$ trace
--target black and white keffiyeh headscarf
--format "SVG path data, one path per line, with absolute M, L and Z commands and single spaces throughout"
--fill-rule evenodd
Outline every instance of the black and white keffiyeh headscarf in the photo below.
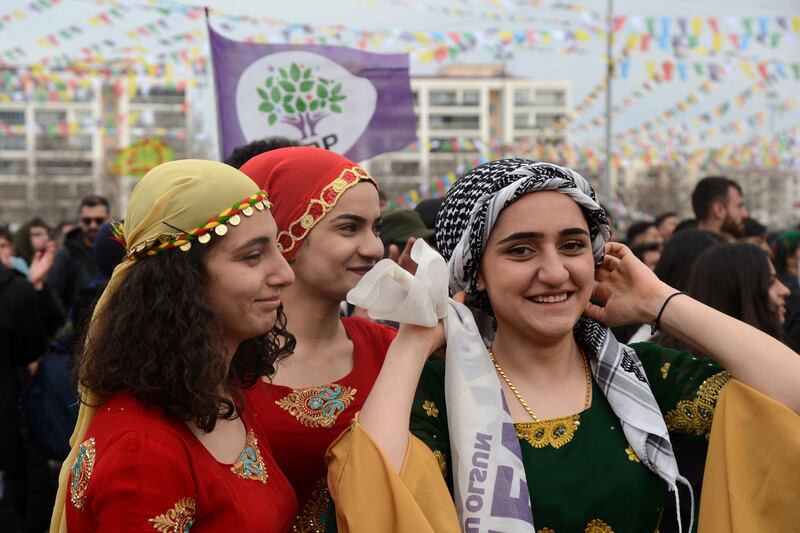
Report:
M 446 195 L 436 223 L 438 249 L 448 262 L 450 291 L 464 291 L 473 297 L 473 310 L 485 340 L 492 338 L 494 333 L 482 313 L 492 313 L 488 298 L 476 288 L 477 273 L 487 240 L 500 212 L 525 194 L 541 191 L 558 191 L 571 197 L 581 208 L 588 223 L 595 263 L 598 267 L 603 260 L 605 244 L 610 236 L 608 222 L 589 182 L 575 171 L 555 165 L 522 159 L 506 159 L 487 163 L 469 171 L 456 182 Z M 609 328 L 583 315 L 575 326 L 574 333 L 577 342 L 589 360 L 593 375 L 619 420 L 626 437 L 633 450 L 646 466 L 664 480 L 674 494 L 679 509 L 677 482 L 689 487 L 693 515 L 693 498 L 689 485 L 679 473 L 663 416 L 650 388 L 641 363 L 633 349 L 617 341 Z

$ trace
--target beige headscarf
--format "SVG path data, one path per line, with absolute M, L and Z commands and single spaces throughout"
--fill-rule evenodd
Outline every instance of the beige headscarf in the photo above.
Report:
M 110 297 L 131 268 L 136 268 L 136 262 L 156 253 L 182 253 L 174 249 L 185 250 L 226 234 L 229 226 L 239 225 L 242 216 L 250 216 L 255 211 L 270 207 L 265 194 L 249 177 L 234 168 L 219 162 L 199 160 L 179 160 L 160 165 L 146 174 L 133 190 L 124 224 L 124 236 L 127 253 L 127 259 L 116 267 L 110 280 L 95 309 L 89 331 L 89 336 L 97 326 L 96 318 L 101 315 Z M 71 450 L 61 468 L 58 491 L 50 526 L 50 533 L 63 533 L 67 532 L 65 509 L 70 472 L 97 408 L 104 400 L 92 390 L 81 389 L 80 393 L 82 400 L 75 429 L 70 440 Z

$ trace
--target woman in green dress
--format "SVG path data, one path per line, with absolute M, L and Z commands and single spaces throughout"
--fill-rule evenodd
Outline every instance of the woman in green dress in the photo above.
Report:
M 622 244 L 606 242 L 610 231 L 589 183 L 573 170 L 514 158 L 488 163 L 467 173 L 449 190 L 437 222 L 437 245 L 448 262 L 451 293 L 465 292 L 472 315 L 465 317 L 466 307 L 452 303 L 447 318 L 447 360 L 427 362 L 411 405 L 405 390 L 412 387 L 432 346 L 441 340 L 441 329 L 402 325 L 400 334 L 416 333 L 420 353 L 389 353 L 383 370 L 360 415 L 360 424 L 400 476 L 410 465 L 403 464 L 415 440 L 402 437 L 402 415 L 411 411 L 411 432 L 432 450 L 452 492 L 462 531 L 635 533 L 657 530 L 668 488 L 677 499 L 677 485 L 685 482 L 677 470 L 670 439 L 708 439 L 718 395 L 731 377 L 799 412 L 800 357 L 783 344 L 751 327 L 706 306 L 664 284 Z M 649 344 L 626 346 L 617 342 L 606 326 L 649 322 L 711 356 L 711 360 Z M 679 504 L 695 506 L 684 489 Z M 384 414 L 397 413 L 395 424 Z

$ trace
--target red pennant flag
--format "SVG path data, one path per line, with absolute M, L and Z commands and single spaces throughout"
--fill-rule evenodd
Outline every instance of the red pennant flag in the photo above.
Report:
M 672 81 L 672 77 L 674 68 L 674 64 L 670 61 L 664 61 L 662 65 L 664 76 L 665 81 Z
M 709 17 L 708 22 L 714 34 L 718 34 L 719 32 L 719 24 L 717 19 L 713 17 Z

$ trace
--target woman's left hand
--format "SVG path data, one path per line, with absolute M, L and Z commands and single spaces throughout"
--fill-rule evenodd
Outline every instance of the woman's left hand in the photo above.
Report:
M 662 281 L 623 244 L 615 242 L 610 242 L 606 244 L 604 261 L 596 273 L 596 283 L 592 298 L 601 302 L 604 306 L 597 305 L 590 302 L 584 313 L 591 318 L 611 327 L 624 325 L 648 323 L 654 321 L 660 308 L 668 295 L 676 291 Z

